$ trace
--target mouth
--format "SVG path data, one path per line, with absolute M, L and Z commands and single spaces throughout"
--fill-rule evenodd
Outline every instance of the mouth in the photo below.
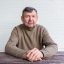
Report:
M 30 24 L 34 24 L 32 23 L 27 23 Z
M 32 23 L 27 23 L 30 24 L 34 24 Z

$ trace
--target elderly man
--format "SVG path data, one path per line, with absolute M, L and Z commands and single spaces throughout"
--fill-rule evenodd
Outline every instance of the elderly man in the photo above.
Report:
M 57 49 L 57 44 L 55 43 L 54 42 L 49 35 L 46 29 L 44 29 L 46 28 L 40 25 L 36 24 L 38 19 L 38 17 L 37 10 L 35 8 L 31 7 L 25 7 L 22 13 L 21 20 L 22 18 L 22 24 L 19 25 L 15 27 L 14 28 L 11 34 L 10 38 L 7 43 L 5 47 L 5 52 L 11 55 L 21 58 L 26 59 L 30 61 L 34 61 L 41 60 L 46 57 L 49 57 L 53 55 L 57 52 L 58 48 Z

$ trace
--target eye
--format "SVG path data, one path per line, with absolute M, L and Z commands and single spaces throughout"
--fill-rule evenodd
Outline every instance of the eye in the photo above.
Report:
M 34 15 L 31 17 L 36 17 Z
M 26 15 L 25 18 L 28 18 L 29 16 L 30 15 Z

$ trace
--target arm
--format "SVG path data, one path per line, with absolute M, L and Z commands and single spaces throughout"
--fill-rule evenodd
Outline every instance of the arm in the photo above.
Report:
M 49 57 L 54 55 L 58 50 L 57 44 L 55 43 L 54 42 L 49 35 L 46 29 L 44 27 L 44 30 L 42 34 L 43 34 L 42 41 L 45 46 L 44 50 L 43 47 L 40 51 L 43 53 L 44 57 Z
M 18 41 L 19 40 L 18 37 L 18 33 L 16 28 L 14 28 L 11 34 L 10 38 L 7 43 L 5 47 L 5 52 L 9 54 L 17 57 L 24 58 L 24 55 L 23 54 L 27 51 L 22 49 L 21 49 L 17 47 Z

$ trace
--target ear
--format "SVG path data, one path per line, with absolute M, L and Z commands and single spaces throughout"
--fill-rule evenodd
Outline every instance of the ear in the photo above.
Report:
M 37 21 L 38 19 L 38 14 L 37 16 Z
M 23 16 L 21 16 L 21 19 L 23 23 Z
M 23 17 L 21 15 L 21 20 L 23 24 Z
M 22 17 L 21 15 L 21 19 L 22 21 Z

